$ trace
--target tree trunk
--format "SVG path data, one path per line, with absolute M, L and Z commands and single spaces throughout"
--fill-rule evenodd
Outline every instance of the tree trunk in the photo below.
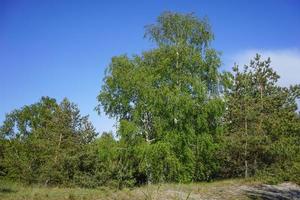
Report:
M 150 117 L 148 113 L 146 113 L 148 112 L 144 113 L 144 117 L 143 117 L 142 121 L 144 125 L 145 137 L 147 144 L 150 145 L 151 143 L 150 137 L 149 135 L 150 127 L 149 120 L 150 122 Z M 148 185 L 152 184 L 152 176 L 150 162 L 149 164 L 147 153 L 146 155 L 146 167 L 148 172 L 147 183 Z
M 263 113 L 263 85 L 261 82 L 260 87 L 260 116 L 259 127 L 258 132 L 260 133 L 257 133 L 261 135 L 263 134 L 262 127 L 263 115 L 262 117 Z
M 248 176 L 248 162 L 247 158 L 248 144 L 248 133 L 247 131 L 248 127 L 246 115 L 244 120 L 245 130 L 245 143 L 244 148 L 245 164 L 245 178 L 249 177 Z
M 59 142 L 57 148 L 56 154 L 55 157 L 54 162 L 56 165 L 57 162 L 59 151 L 61 145 L 62 139 L 62 133 L 60 133 Z

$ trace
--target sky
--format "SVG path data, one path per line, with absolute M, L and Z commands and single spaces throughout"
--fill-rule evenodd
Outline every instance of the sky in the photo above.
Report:
M 300 0 L 218 0 L 184 0 L 180 1 L 154 0 L 125 1 L 80 0 L 0 0 L 0 125 L 5 118 L 5 114 L 23 106 L 38 102 L 42 96 L 49 96 L 55 98 L 59 101 L 66 97 L 78 105 L 83 115 L 89 115 L 98 132 L 115 130 L 115 121 L 107 117 L 103 111 L 100 116 L 94 109 L 98 103 L 96 98 L 100 91 L 105 70 L 113 56 L 124 54 L 131 55 L 140 53 L 154 47 L 153 43 L 144 38 L 144 25 L 155 23 L 156 17 L 165 11 L 171 11 L 183 13 L 193 13 L 199 17 L 207 16 L 215 36 L 212 46 L 221 52 L 222 63 L 221 70 L 230 70 L 234 63 L 241 65 L 247 64 L 256 53 L 260 53 L 264 58 L 271 57 L 273 67 L 281 76 L 280 84 L 284 86 L 300 83 Z

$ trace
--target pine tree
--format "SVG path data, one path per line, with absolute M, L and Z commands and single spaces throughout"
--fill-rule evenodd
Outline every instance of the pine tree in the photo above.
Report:
M 0 130 L 4 144 L 3 165 L 6 171 L 8 177 L 21 181 L 32 183 L 57 184 L 69 183 L 73 178 L 76 169 L 77 161 L 76 153 L 80 151 L 84 144 L 90 143 L 96 136 L 95 130 L 87 118 L 80 115 L 79 110 L 76 105 L 64 99 L 61 104 L 57 104 L 56 100 L 48 97 L 42 97 L 40 102 L 15 110 L 7 115 L 5 120 Z
M 245 66 L 242 73 L 236 65 L 233 70 L 234 74 L 232 78 L 232 88 L 226 93 L 227 109 L 225 119 L 228 129 L 228 137 L 237 145 L 231 145 L 231 155 L 232 163 L 236 163 L 233 168 L 237 170 L 235 173 L 240 174 L 243 170 L 245 177 L 256 174 L 257 170 L 271 165 L 276 162 L 276 158 L 271 155 L 270 148 L 275 144 L 283 137 L 288 137 L 299 132 L 298 125 L 299 121 L 296 114 L 297 107 L 296 100 L 299 96 L 299 86 L 292 86 L 289 88 L 281 87 L 276 84 L 279 77 L 275 71 L 270 66 L 271 60 L 261 61 L 261 56 L 258 55 L 251 61 L 249 66 Z M 243 168 L 241 160 L 244 160 L 244 166 Z M 244 149 L 243 154 L 240 153 L 242 148 Z

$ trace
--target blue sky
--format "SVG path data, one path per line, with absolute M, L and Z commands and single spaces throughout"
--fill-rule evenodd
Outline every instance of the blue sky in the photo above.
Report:
M 60 101 L 65 97 L 78 104 L 83 114 L 89 114 L 92 121 L 99 132 L 113 130 L 113 120 L 108 119 L 104 113 L 100 116 L 93 110 L 97 103 L 96 97 L 100 90 L 105 69 L 109 63 L 112 56 L 123 54 L 137 54 L 154 46 L 149 41 L 143 38 L 145 25 L 154 23 L 157 16 L 164 11 L 175 11 L 185 13 L 194 12 L 198 17 L 207 16 L 215 34 L 215 40 L 212 45 L 218 50 L 222 52 L 223 69 L 230 69 L 234 62 L 245 65 L 256 52 L 272 58 L 274 67 L 282 76 L 281 85 L 287 85 L 293 83 L 300 83 L 300 0 L 232 0 L 224 1 L 202 0 L 192 1 L 186 0 L 178 1 L 150 0 L 146 1 L 56 0 L 0 0 L 0 121 L 4 120 L 5 114 L 24 105 L 37 102 L 41 96 L 48 96 L 53 97 Z

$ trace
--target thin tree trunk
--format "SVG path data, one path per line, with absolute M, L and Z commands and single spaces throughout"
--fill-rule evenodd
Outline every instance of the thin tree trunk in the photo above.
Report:
M 62 133 L 60 133 L 59 142 L 58 144 L 56 153 L 54 161 L 55 165 L 57 163 L 58 155 L 62 140 Z
M 259 132 L 260 133 L 257 133 L 262 135 L 263 133 L 262 129 L 262 125 L 263 115 L 262 117 L 263 113 L 263 84 L 260 84 L 260 115 L 259 130 L 258 128 Z
M 149 118 L 150 118 L 147 112 L 144 115 L 144 119 L 142 119 L 143 125 L 144 123 L 145 138 L 148 145 L 152 144 L 151 143 L 151 142 L 148 130 L 150 131 Z M 152 184 L 152 177 L 150 162 L 149 164 L 147 153 L 146 156 L 146 167 L 148 171 L 148 175 L 147 182 L 148 185 Z
M 248 176 L 248 162 L 247 158 L 248 144 L 248 134 L 247 129 L 248 129 L 247 125 L 248 127 L 247 121 L 246 114 L 245 117 L 244 121 L 245 129 L 245 143 L 244 148 L 245 164 L 245 178 L 249 177 Z
M 147 157 L 148 157 L 147 155 L 146 160 L 146 165 L 148 172 L 147 184 L 149 185 L 152 184 L 152 175 L 150 167 L 151 167 Z M 149 146 L 150 144 L 150 142 L 149 137 L 147 131 L 146 133 L 146 141 L 148 144 Z
M 55 155 L 54 160 L 54 164 L 56 165 L 58 160 L 58 156 L 62 140 L 62 133 L 60 133 L 59 139 Z M 48 180 L 47 178 L 44 184 L 46 187 L 50 181 L 51 178 L 49 176 Z
M 180 74 L 179 63 L 179 53 L 177 48 L 176 53 L 176 69 L 178 74 L 177 81 L 177 85 L 180 89 L 181 85 L 179 78 L 178 78 Z

